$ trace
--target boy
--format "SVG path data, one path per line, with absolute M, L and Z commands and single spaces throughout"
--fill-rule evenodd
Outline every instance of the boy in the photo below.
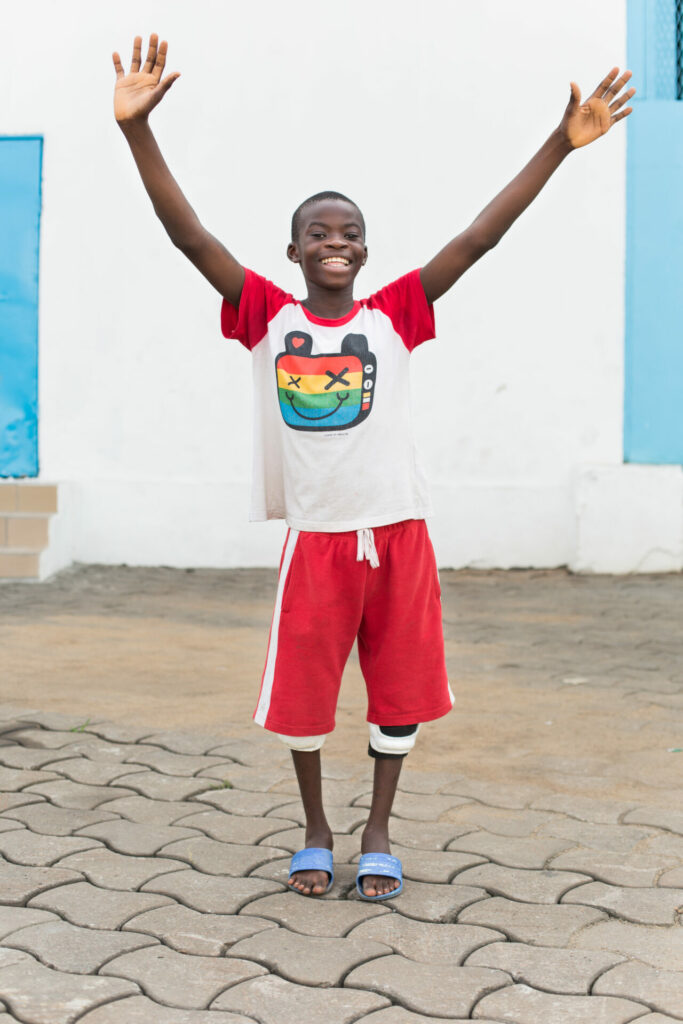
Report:
M 288 258 L 301 266 L 308 293 L 302 303 L 244 267 L 202 226 L 166 166 L 149 127 L 147 117 L 179 75 L 163 76 L 168 45 L 152 34 L 143 66 L 140 36 L 135 39 L 130 72 L 126 75 L 117 52 L 113 56 L 116 72 L 115 115 L 131 149 L 148 194 L 167 233 L 223 297 L 222 330 L 252 351 L 256 389 L 253 519 L 285 518 L 290 528 L 284 548 L 271 635 L 255 721 L 279 735 L 291 749 L 306 817 L 306 848 L 292 858 L 289 886 L 303 895 L 323 895 L 333 883 L 332 837 L 321 799 L 320 747 L 332 728 L 342 670 L 355 638 L 368 691 L 371 754 L 375 765 L 372 803 L 362 840 L 357 886 L 361 898 L 377 900 L 395 897 L 402 889 L 401 862 L 390 854 L 388 821 L 404 756 L 413 746 L 419 725 L 448 713 L 454 701 L 446 678 L 437 571 L 424 519 L 431 512 L 423 478 L 415 463 L 407 407 L 407 369 L 411 349 L 434 336 L 433 303 L 507 231 L 570 152 L 593 141 L 630 113 L 630 73 L 612 69 L 584 104 L 575 82 L 560 125 L 516 178 L 430 262 L 359 303 L 353 299 L 354 280 L 367 258 L 364 219 L 356 205 L 340 193 L 322 192 L 303 202 L 294 214 Z

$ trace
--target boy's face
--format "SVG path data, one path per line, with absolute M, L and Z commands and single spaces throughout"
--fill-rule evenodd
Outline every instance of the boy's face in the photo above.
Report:
M 322 200 L 305 208 L 301 220 L 298 239 L 290 243 L 287 249 L 288 258 L 293 262 L 300 264 L 306 281 L 325 289 L 340 290 L 351 285 L 367 258 L 367 249 L 365 245 L 361 218 L 355 205 L 342 200 Z

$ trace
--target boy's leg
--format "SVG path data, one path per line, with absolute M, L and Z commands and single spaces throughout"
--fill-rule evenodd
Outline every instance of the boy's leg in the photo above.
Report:
M 323 806 L 320 755 L 320 750 L 306 751 L 292 749 L 292 756 L 306 818 L 306 828 L 305 843 L 306 847 L 320 847 L 333 850 L 333 836 L 325 815 Z M 328 889 L 329 877 L 325 871 L 315 870 L 296 871 L 289 879 L 289 883 L 305 895 L 320 895 Z

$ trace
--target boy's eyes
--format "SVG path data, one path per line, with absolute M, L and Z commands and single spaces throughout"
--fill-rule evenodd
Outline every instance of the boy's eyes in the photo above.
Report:
M 345 238 L 351 240 L 355 240 L 359 238 L 359 233 L 350 232 L 345 234 Z M 326 233 L 322 232 L 312 232 L 311 236 L 315 238 L 324 238 Z

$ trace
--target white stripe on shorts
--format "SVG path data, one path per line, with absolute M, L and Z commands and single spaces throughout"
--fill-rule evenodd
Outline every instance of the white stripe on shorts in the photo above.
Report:
M 283 557 L 271 629 L 270 640 L 260 695 L 254 719 L 257 724 L 264 726 L 269 710 L 273 686 L 278 646 L 278 638 L 283 594 L 297 540 L 300 532 L 290 528 Z

